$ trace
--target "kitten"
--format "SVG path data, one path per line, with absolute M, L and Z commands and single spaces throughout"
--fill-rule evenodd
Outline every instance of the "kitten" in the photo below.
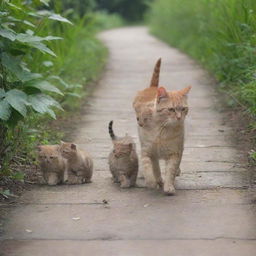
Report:
M 60 152 L 63 158 L 67 160 L 68 177 L 66 181 L 67 184 L 75 184 L 90 183 L 91 181 L 92 176 L 93 172 L 93 163 L 92 159 L 87 152 L 83 151 L 80 149 L 78 149 L 77 145 L 72 143 L 61 142 L 60 148 Z
M 161 59 L 159 59 L 155 66 L 151 82 L 150 87 L 138 92 L 133 104 L 138 120 L 143 119 L 142 125 L 138 126 L 139 137 L 141 145 L 142 155 L 142 161 L 147 187 L 163 187 L 164 192 L 168 195 L 171 195 L 175 193 L 174 180 L 180 173 L 179 167 L 183 153 L 184 141 L 184 121 L 188 112 L 187 95 L 191 88 L 190 86 L 178 91 L 171 91 L 169 92 L 163 87 L 158 88 Z M 163 182 L 159 165 L 159 159 L 164 159 L 166 163 L 165 178 L 164 182 Z M 146 109 L 152 112 L 149 119 L 144 120 L 145 113 Z
M 152 104 L 145 106 L 141 108 L 140 109 L 137 113 L 137 122 L 140 127 L 149 128 L 151 128 L 150 127 L 152 123 L 153 113 L 153 109 L 151 105 Z
M 67 161 L 60 155 L 59 150 L 59 145 L 40 145 L 42 146 L 38 146 L 38 156 L 41 170 L 46 183 L 49 185 L 56 185 L 64 182 L 64 175 L 67 170 Z
M 117 138 L 114 133 L 112 128 L 113 122 L 112 120 L 109 124 L 109 133 L 113 143 L 114 148 L 110 153 L 108 159 L 109 166 L 115 183 L 120 183 L 120 188 L 126 188 L 130 187 L 135 186 L 138 172 L 138 160 L 135 143 L 131 137 L 127 135 L 125 137 Z

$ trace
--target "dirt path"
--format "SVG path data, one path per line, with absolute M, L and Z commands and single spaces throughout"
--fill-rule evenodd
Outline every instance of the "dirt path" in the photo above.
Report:
M 231 128 L 226 125 L 220 112 L 216 95 L 204 71 L 186 56 L 149 35 L 144 27 L 133 27 L 117 29 L 105 32 L 101 36 L 110 50 L 110 56 L 106 72 L 90 99 L 74 141 L 91 152 L 95 162 L 94 182 L 87 185 L 50 187 L 46 186 L 39 186 L 23 195 L 18 205 L 13 208 L 2 239 L 0 255 L 35 256 L 98 255 L 110 256 L 143 255 L 200 256 L 222 255 L 229 256 L 255 256 L 256 246 L 256 212 L 247 191 L 249 175 L 242 160 L 242 155 L 232 142 Z M 189 99 L 191 108 L 187 123 L 187 134 L 181 177 L 177 178 L 177 195 L 169 198 L 158 192 L 143 187 L 143 179 L 139 179 L 140 188 L 122 190 L 111 183 L 107 162 L 107 158 L 111 145 L 107 130 L 108 121 L 113 119 L 115 132 L 121 135 L 127 132 L 137 139 L 136 122 L 131 103 L 136 91 L 148 86 L 154 64 L 158 57 L 162 57 L 161 83 L 170 89 L 177 89 L 189 85 L 193 86 Z M 107 199 L 108 204 L 101 203 Z

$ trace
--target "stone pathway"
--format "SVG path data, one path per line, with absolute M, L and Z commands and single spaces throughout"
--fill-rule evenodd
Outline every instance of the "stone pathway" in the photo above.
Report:
M 64 256 L 70 255 L 124 256 L 128 255 L 205 256 L 219 255 L 228 256 L 256 256 L 256 216 L 255 205 L 251 202 L 247 189 L 249 182 L 249 175 L 242 158 L 242 153 L 237 150 L 233 142 L 231 128 L 226 125 L 221 114 L 216 92 L 210 84 L 210 80 L 204 71 L 188 57 L 151 36 L 144 27 L 128 27 L 107 31 L 101 34 L 102 39 L 110 49 L 110 58 L 104 75 L 91 96 L 74 139 L 80 146 L 90 151 L 94 158 L 95 168 L 93 183 L 85 185 L 69 186 L 39 186 L 24 194 L 17 205 L 11 211 L 10 218 L 5 227 L 5 232 L 1 239 L 0 255 L 17 256 Z M 107 164 L 107 156 L 111 147 L 107 127 L 109 120 L 114 120 L 114 129 L 117 135 L 131 134 L 138 143 L 135 117 L 132 107 L 132 101 L 137 91 L 148 86 L 155 61 L 162 56 L 162 65 L 160 83 L 170 89 L 179 89 L 191 84 L 193 87 L 189 96 L 190 112 L 187 121 L 187 132 L 184 156 L 181 167 L 182 173 L 177 179 L 177 195 L 172 197 L 165 196 L 158 191 L 150 190 L 143 187 L 143 178 L 138 179 L 139 188 L 122 190 L 111 182 Z M 103 204 L 104 199 L 109 204 Z

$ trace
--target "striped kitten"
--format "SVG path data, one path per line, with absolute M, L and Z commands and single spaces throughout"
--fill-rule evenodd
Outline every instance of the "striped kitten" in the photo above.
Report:
M 113 122 L 112 120 L 109 124 L 109 133 L 113 143 L 113 149 L 110 153 L 108 159 L 109 167 L 113 177 L 113 181 L 116 183 L 120 183 L 120 188 L 126 188 L 130 187 L 135 186 L 138 172 L 138 159 L 136 151 L 136 146 L 132 138 L 127 135 L 123 137 L 117 137 L 114 133 L 112 128 Z

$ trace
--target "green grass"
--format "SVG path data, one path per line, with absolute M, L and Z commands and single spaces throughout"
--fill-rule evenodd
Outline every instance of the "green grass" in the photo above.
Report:
M 249 115 L 255 118 L 256 114 L 256 11 L 256 0 L 192 0 L 155 0 L 151 5 L 151 9 L 147 16 L 152 33 L 173 46 L 179 48 L 196 59 L 204 66 L 208 68 L 221 83 L 226 92 L 231 95 L 230 102 L 234 97 L 236 102 L 238 102 Z

